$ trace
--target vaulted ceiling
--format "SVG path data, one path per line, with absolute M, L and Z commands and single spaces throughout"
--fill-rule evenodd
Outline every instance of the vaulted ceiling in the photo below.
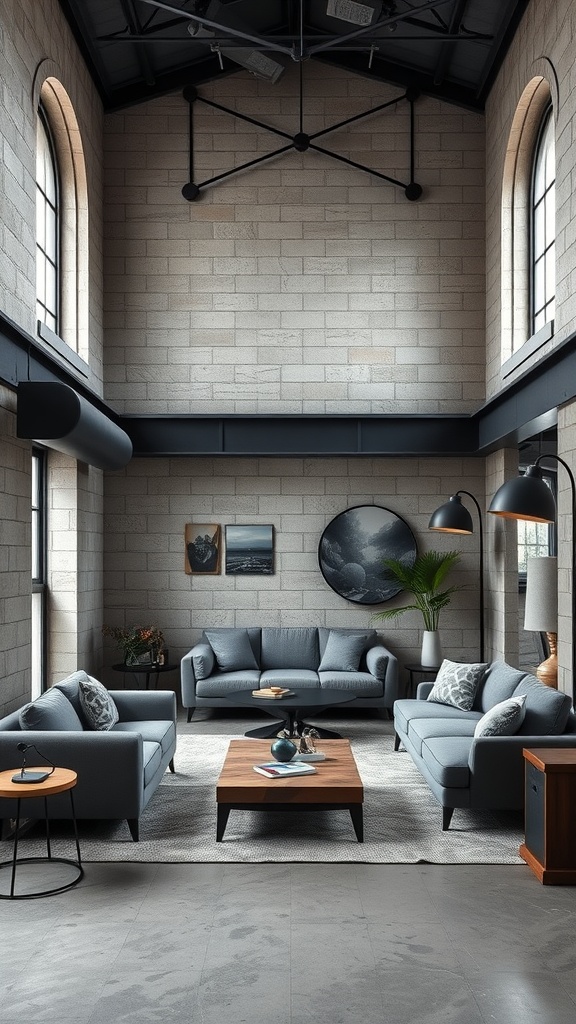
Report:
M 482 110 L 492 83 L 529 0 L 165 0 L 59 0 L 80 46 L 107 111 L 142 102 L 170 91 L 197 85 L 246 68 L 269 81 L 271 89 L 286 68 L 312 59 L 347 69 L 353 73 L 439 97 L 457 104 Z

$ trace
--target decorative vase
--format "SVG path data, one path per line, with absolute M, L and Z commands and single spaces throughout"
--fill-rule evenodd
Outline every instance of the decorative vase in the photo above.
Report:
M 280 738 L 273 742 L 271 748 L 271 752 L 274 758 L 280 762 L 289 762 L 297 752 L 297 746 L 290 739 Z
M 442 656 L 440 636 L 439 631 L 424 631 L 422 640 L 421 661 L 422 666 L 428 668 L 439 668 L 442 662 Z

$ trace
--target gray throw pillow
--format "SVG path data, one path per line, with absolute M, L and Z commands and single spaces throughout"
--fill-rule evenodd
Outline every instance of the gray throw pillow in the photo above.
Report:
M 83 731 L 83 725 L 73 706 L 66 696 L 59 689 L 53 688 L 44 693 L 34 701 L 21 709 L 19 714 L 20 728 L 25 730 L 60 731 Z
M 212 647 L 208 644 L 199 643 L 193 648 L 192 657 L 192 662 L 194 674 L 196 680 L 202 680 L 207 678 L 212 674 L 215 663 L 215 656 Z
M 487 663 L 474 663 L 468 664 L 451 662 L 445 659 L 442 663 L 433 687 L 427 699 L 432 702 L 436 702 L 452 706 L 461 710 L 468 711 L 472 709 L 478 687 L 488 667 Z
M 119 714 L 116 704 L 106 688 L 96 680 L 91 678 L 87 681 L 79 681 L 79 696 L 82 709 L 90 728 L 97 731 L 109 731 L 119 720 Z
M 325 650 L 318 671 L 331 671 L 354 672 L 358 671 L 360 658 L 365 648 L 368 638 L 368 634 L 359 634 L 330 631 Z
M 483 715 L 476 725 L 474 733 L 474 737 L 489 736 L 502 736 L 515 734 L 518 730 L 524 719 L 526 711 L 526 694 L 509 698 L 495 705 Z
M 204 631 L 215 655 L 218 666 L 221 671 L 228 672 L 259 669 L 250 643 L 247 629 L 229 629 Z

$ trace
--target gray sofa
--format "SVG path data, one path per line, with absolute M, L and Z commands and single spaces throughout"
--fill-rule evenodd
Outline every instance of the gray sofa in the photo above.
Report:
M 524 805 L 524 787 L 525 765 L 522 749 L 529 747 L 576 747 L 576 720 L 569 696 L 543 685 L 536 677 L 501 662 L 493 662 L 488 668 L 479 685 L 471 711 L 427 700 L 434 684 L 424 681 L 418 686 L 417 699 L 400 699 L 394 705 L 395 751 L 402 744 L 420 771 L 443 810 L 443 829 L 448 829 L 455 808 L 490 809 L 522 809 Z M 511 697 L 526 695 L 524 720 L 514 735 L 473 736 L 477 723 L 489 709 Z
M 30 750 L 26 755 L 27 765 L 44 764 L 46 759 L 61 767 L 70 768 L 78 773 L 78 781 L 73 794 L 77 819 L 127 819 L 133 840 L 139 839 L 139 818 L 155 792 L 168 766 L 174 771 L 173 757 L 176 749 L 176 697 L 172 691 L 110 691 L 111 696 L 118 710 L 119 720 L 108 732 L 90 728 L 79 697 L 79 682 L 91 679 L 85 672 L 79 671 L 59 682 L 33 704 L 36 717 L 45 718 L 48 728 L 21 728 L 21 709 L 0 720 L 0 771 L 21 768 L 22 755 L 17 748 L 19 742 L 36 745 L 41 756 Z M 38 714 L 38 704 L 54 690 L 60 690 L 66 700 L 64 707 L 59 696 L 56 709 L 62 720 L 62 728 L 55 728 L 54 715 Z M 50 798 L 50 817 L 69 819 L 71 814 L 68 792 Z M 44 818 L 44 807 L 40 783 L 38 799 L 26 799 L 26 815 L 31 818 Z M 14 816 L 14 800 L 0 799 L 0 822 Z
M 343 689 L 355 696 L 355 707 L 391 709 L 398 695 L 398 663 L 396 658 L 384 645 L 375 630 L 332 630 L 322 627 L 253 627 L 246 629 L 236 628 L 205 630 L 200 641 L 181 659 L 181 690 L 183 706 L 188 710 L 188 722 L 196 707 L 230 707 L 234 700 L 223 696 L 237 691 L 278 685 L 298 689 L 334 689 Z

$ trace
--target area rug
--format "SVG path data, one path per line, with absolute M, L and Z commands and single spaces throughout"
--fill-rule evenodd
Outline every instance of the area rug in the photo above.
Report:
M 140 820 L 140 842 L 132 842 L 126 822 L 79 822 L 82 857 L 86 862 L 241 863 L 289 862 L 328 862 L 472 864 L 522 864 L 517 851 L 523 837 L 521 815 L 455 810 L 450 831 L 441 832 L 441 809 L 405 751 L 393 752 L 391 735 L 355 723 L 348 732 L 364 788 L 364 844 L 357 843 L 348 811 L 292 814 L 231 811 L 223 842 L 216 843 L 215 786 L 230 739 L 239 737 L 216 735 L 180 735 L 175 759 L 176 775 L 167 774 Z M 20 845 L 22 857 L 45 853 L 40 825 Z M 54 840 L 59 846 L 54 854 L 63 856 L 72 834 L 68 824 L 60 823 Z

